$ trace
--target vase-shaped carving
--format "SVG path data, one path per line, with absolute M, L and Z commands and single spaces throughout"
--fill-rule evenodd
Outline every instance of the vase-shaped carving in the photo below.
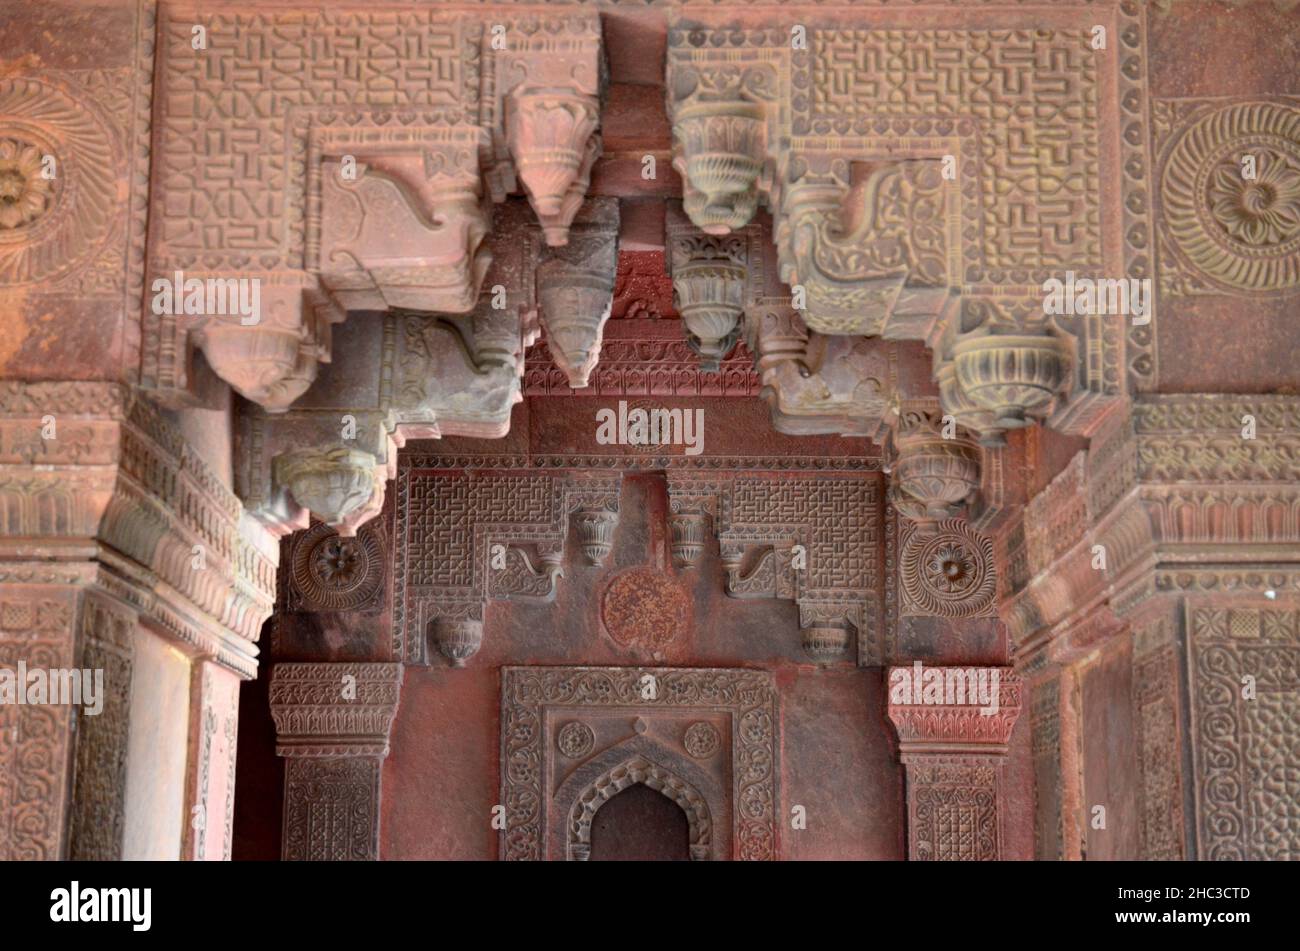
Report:
M 317 371 L 317 354 L 298 331 L 261 326 L 246 326 L 232 322 L 213 322 L 201 331 L 201 345 L 208 363 L 216 373 L 241 395 L 272 413 L 283 412 L 314 383 Z
M 957 382 L 961 389 L 976 405 L 993 413 L 995 426 L 1002 430 L 1029 426 L 1027 415 L 1043 415 L 1065 381 L 1068 369 L 1066 347 L 1058 337 L 1047 335 L 1004 335 L 990 334 L 961 340 L 954 345 L 953 354 Z
M 947 434 L 941 418 L 922 413 L 906 413 L 900 419 L 894 439 L 897 455 L 892 468 L 893 483 L 898 493 L 919 504 L 925 518 L 936 519 L 950 517 L 956 509 L 980 485 L 979 452 L 972 443 L 953 432 Z
M 618 519 L 617 513 L 603 510 L 582 510 L 572 516 L 577 532 L 579 544 L 589 564 L 596 566 L 601 566 L 612 550 L 614 532 Z
M 466 618 L 438 617 L 430 622 L 430 639 L 439 652 L 453 668 L 463 668 L 467 660 L 476 654 L 482 644 L 483 626 L 481 621 Z
M 378 512 L 383 500 L 383 480 L 376 476 L 377 460 L 373 454 L 355 449 L 337 447 L 325 450 L 311 449 L 295 451 L 277 456 L 274 463 L 276 481 L 286 489 L 297 503 L 307 509 L 321 521 L 333 527 L 344 537 L 353 537 L 359 525 Z
M 988 447 L 1000 447 L 1006 444 L 1004 431 L 995 425 L 996 416 L 993 412 L 982 408 L 967 396 L 957 381 L 955 366 L 950 361 L 939 368 L 935 376 L 940 396 L 940 402 L 945 413 L 952 415 L 958 424 L 980 435 L 979 444 Z
M 609 316 L 612 302 L 613 275 L 576 266 L 560 260 L 551 260 L 539 265 L 537 283 L 542 322 L 546 330 L 549 349 L 558 366 L 565 371 L 570 386 L 575 389 L 587 387 L 591 373 L 599 358 L 605 324 Z
M 669 522 L 673 562 L 679 568 L 690 568 L 697 564 L 704 551 L 707 522 L 706 516 L 699 513 L 679 513 L 671 516 Z
M 691 220 L 707 234 L 726 234 L 748 223 L 757 207 L 757 185 L 762 166 L 763 115 L 756 103 L 737 101 L 699 101 L 678 106 L 675 113 L 674 134 L 681 153 L 675 164 L 685 180 L 683 205 Z
M 539 218 L 546 219 L 560 215 L 567 194 L 579 175 L 587 155 L 589 141 L 597 128 L 599 103 L 595 97 L 564 89 L 532 89 L 519 90 L 511 95 L 507 131 L 509 146 L 524 187 Z
M 675 304 L 689 333 L 694 336 L 703 369 L 716 372 L 722 359 L 736 340 L 738 323 L 743 313 L 745 281 L 745 269 L 731 260 L 690 260 L 673 268 L 673 288 Z

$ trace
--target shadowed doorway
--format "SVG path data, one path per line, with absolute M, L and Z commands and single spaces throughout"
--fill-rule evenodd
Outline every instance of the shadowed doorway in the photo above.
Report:
M 635 783 L 607 801 L 592 818 L 590 842 L 590 860 L 625 861 L 690 861 L 689 824 L 685 812 L 669 798 L 641 783 Z

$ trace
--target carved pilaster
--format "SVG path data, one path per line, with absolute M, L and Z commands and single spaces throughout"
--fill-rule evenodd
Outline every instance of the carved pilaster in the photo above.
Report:
M 96 715 L 82 717 L 77 734 L 69 855 L 74 860 L 112 861 L 121 859 L 125 826 L 126 774 L 136 614 L 115 601 L 86 593 L 82 602 L 80 667 L 103 672 L 102 708 Z
M 1002 769 L 1009 739 L 1021 708 L 1021 684 L 1009 668 L 922 667 L 890 667 L 888 716 L 899 736 L 900 760 L 906 766 L 909 838 L 908 853 L 910 860 L 986 861 L 1004 858 L 1003 839 Z
M 277 732 L 277 753 L 286 758 L 285 803 L 282 855 L 285 860 L 345 861 L 379 859 L 380 769 L 389 749 L 389 734 L 397 708 L 402 676 L 401 664 L 277 664 L 271 675 L 270 705 Z

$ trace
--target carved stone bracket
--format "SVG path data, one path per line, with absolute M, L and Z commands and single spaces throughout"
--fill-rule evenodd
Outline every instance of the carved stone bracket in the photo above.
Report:
M 389 735 L 398 704 L 403 671 L 400 664 L 276 664 L 271 675 L 270 702 L 277 733 L 277 753 L 286 758 L 285 801 L 282 853 L 284 860 L 373 860 L 379 857 L 380 768 L 389 750 Z
M 201 348 L 215 373 L 268 412 L 282 412 L 301 398 L 336 351 L 332 328 L 351 311 L 403 308 L 440 313 L 467 313 L 475 308 L 492 257 L 483 243 L 492 221 L 491 207 L 521 186 L 536 212 L 546 244 L 562 245 L 581 206 L 600 143 L 596 128 L 605 79 L 599 19 L 593 14 L 540 19 L 527 14 L 491 24 L 463 11 L 425 10 L 406 18 L 394 11 L 365 11 L 340 23 L 323 10 L 303 17 L 291 11 L 213 14 L 205 19 L 219 56 L 235 56 L 245 67 L 236 85 L 248 110 L 233 112 L 221 102 L 231 91 L 195 62 L 189 38 L 192 19 L 165 8 L 158 13 L 155 144 L 146 288 L 179 286 L 148 309 L 145 321 L 142 384 L 170 404 L 195 403 L 188 367 L 193 349 Z M 261 295 L 256 314 L 211 307 L 201 288 L 211 282 Z M 392 30 L 400 30 L 424 56 L 386 55 Z M 195 305 L 175 306 L 194 280 L 201 287 Z
M 475 474 L 453 471 L 409 472 L 399 478 L 397 502 L 399 513 L 394 605 L 395 654 L 414 664 L 430 663 L 434 650 L 458 668 L 476 653 L 482 641 L 485 606 L 492 600 L 517 600 L 546 603 L 555 597 L 557 580 L 563 576 L 563 547 L 570 530 L 587 556 L 606 554 L 617 517 L 620 476 L 529 472 Z
M 888 668 L 889 717 L 899 736 L 900 758 L 907 770 L 908 854 L 910 860 L 996 860 L 1003 857 L 1003 837 L 1002 768 L 1010 736 L 1020 712 L 1022 685 L 1009 668 L 922 667 L 919 663 L 910 668 Z
M 550 353 L 557 364 L 566 372 L 570 386 L 577 389 L 586 387 L 591 373 L 599 359 L 605 324 L 609 317 L 617 263 L 618 203 L 611 199 L 598 199 L 590 202 L 576 221 L 564 246 L 545 253 L 536 270 L 537 297 Z
M 892 443 L 895 456 L 891 469 L 891 484 L 894 505 L 900 513 L 916 523 L 920 531 L 929 532 L 936 521 L 956 515 L 980 485 L 980 454 L 973 442 L 937 413 L 909 405 L 899 409 L 892 428 Z
M 702 532 L 704 516 L 710 517 L 718 535 L 727 594 L 734 598 L 779 598 L 798 602 L 804 650 L 820 664 L 844 659 L 855 631 L 858 645 L 858 663 L 867 664 L 877 655 L 878 568 L 872 555 L 879 533 L 881 499 L 876 481 L 834 476 L 792 481 L 782 478 L 740 478 L 725 482 L 669 474 L 669 491 L 673 522 L 689 517 Z M 699 549 L 683 546 L 683 555 Z
M 806 23 L 807 49 L 800 49 L 781 28 L 739 29 L 722 11 L 693 10 L 670 28 L 668 39 L 668 113 L 673 124 L 675 165 L 683 176 L 686 213 L 705 232 L 722 236 L 752 222 L 761 205 L 771 213 L 781 279 L 791 286 L 809 331 L 920 341 L 942 353 L 935 370 L 947 364 L 968 303 L 1044 312 L 1044 281 L 1065 280 L 1067 268 L 1093 279 L 1147 280 L 1154 274 L 1143 14 L 1138 5 L 1118 4 L 1103 18 L 1125 54 L 1104 62 L 1088 56 L 1086 39 L 1098 16 L 1080 6 L 1045 31 L 1011 30 L 991 9 L 944 28 L 906 29 L 886 24 L 865 29 L 850 11 L 823 7 Z M 1149 389 L 1156 369 L 1152 320 L 1095 314 L 1053 320 L 1054 342 L 963 343 L 959 370 L 945 380 L 944 410 L 963 413 L 962 424 L 993 441 L 998 437 L 994 422 L 1020 426 L 1026 416 L 1051 416 L 1051 426 L 1072 434 L 1089 434 L 1128 385 Z M 995 83 L 1003 109 L 988 110 L 985 87 L 968 79 L 982 70 L 1009 77 L 1024 56 L 1054 62 L 1052 86 Z M 1014 149 L 988 145 L 1019 140 L 1052 141 L 1059 144 L 1028 174 L 1014 161 Z M 1103 188 L 1103 155 L 1122 166 L 1133 196 Z M 903 72 L 884 69 L 904 46 L 922 57 Z M 1035 379 L 1002 380 L 1027 360 Z M 1123 222 L 1109 231 L 1104 220 Z

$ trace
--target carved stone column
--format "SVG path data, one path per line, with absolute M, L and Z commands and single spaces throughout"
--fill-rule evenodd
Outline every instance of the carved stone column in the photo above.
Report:
M 153 721 L 177 697 L 209 697 L 206 687 L 192 693 L 191 679 L 199 668 L 224 681 L 232 697 L 235 683 L 256 671 L 256 639 L 272 605 L 276 552 L 269 535 L 244 517 L 240 502 L 165 416 L 125 386 L 103 383 L 7 383 L 0 387 L 0 586 L 0 666 L 102 672 L 102 710 L 91 717 L 69 705 L 0 706 L 0 855 L 11 858 L 136 858 L 221 857 L 230 826 L 220 825 L 229 808 L 207 810 L 208 849 L 182 849 L 194 813 L 186 811 L 186 786 L 194 790 L 202 759 L 188 743 L 185 722 Z M 131 743 L 132 731 L 150 735 L 149 743 Z M 128 803 L 124 794 L 128 784 L 139 791 Z
M 1003 858 L 1003 830 L 1002 775 L 1009 738 L 1021 710 L 1021 684 L 1009 668 L 920 667 L 890 667 L 888 716 L 899 736 L 900 759 L 906 768 L 909 860 L 986 861 Z
M 270 704 L 277 731 L 277 753 L 286 759 L 282 857 L 286 860 L 338 861 L 379 859 L 380 781 L 382 762 L 389 752 L 389 734 L 397 708 L 402 678 L 401 664 L 341 663 L 278 663 L 272 672 Z

